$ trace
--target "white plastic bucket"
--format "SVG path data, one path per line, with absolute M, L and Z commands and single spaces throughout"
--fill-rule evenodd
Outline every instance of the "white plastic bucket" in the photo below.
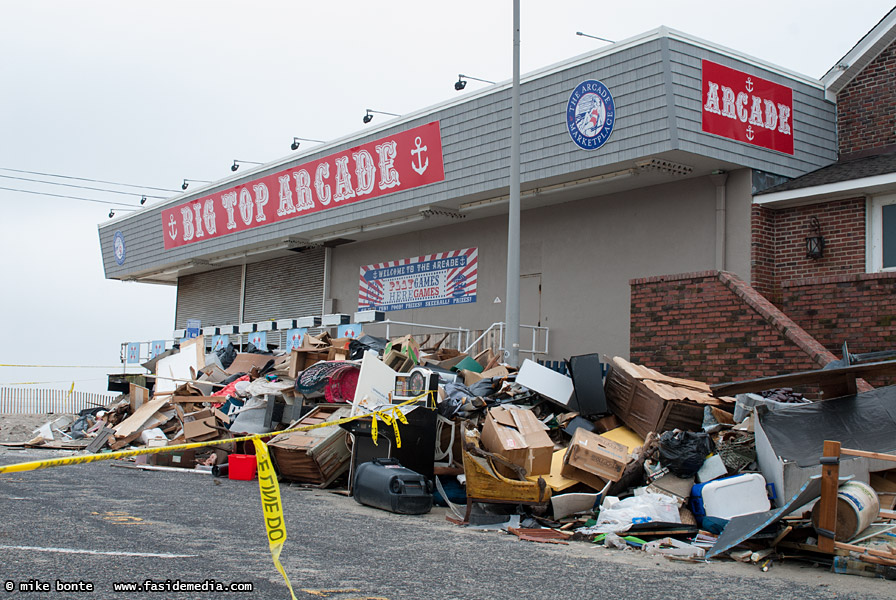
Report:
M 880 506 L 878 496 L 869 485 L 858 481 L 849 481 L 839 487 L 837 501 L 837 518 L 835 530 L 835 539 L 841 541 L 848 541 L 856 537 L 870 525 L 879 516 Z M 820 516 L 820 501 L 813 507 L 812 518 L 813 524 L 817 529 Z

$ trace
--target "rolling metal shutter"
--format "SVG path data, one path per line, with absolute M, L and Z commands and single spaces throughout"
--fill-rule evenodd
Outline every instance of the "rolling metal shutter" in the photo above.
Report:
M 274 319 L 294 318 L 321 314 L 323 299 L 324 248 L 314 248 L 289 256 L 247 265 L 244 316 L 244 322 L 256 322 Z
M 224 268 L 199 274 L 188 275 L 178 278 L 176 317 L 176 329 L 185 328 L 187 319 L 200 319 L 202 326 L 218 326 L 239 323 L 239 313 L 242 266 Z

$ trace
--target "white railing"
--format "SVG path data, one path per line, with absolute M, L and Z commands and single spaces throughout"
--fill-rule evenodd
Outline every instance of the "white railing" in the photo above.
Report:
M 409 333 L 415 336 L 431 333 L 449 334 L 449 339 L 440 347 L 454 347 L 467 354 L 491 334 L 497 334 L 497 351 L 506 353 L 505 344 L 505 323 L 501 322 L 493 323 L 474 340 L 470 341 L 473 334 L 471 329 L 389 320 L 362 323 L 366 333 L 377 327 L 375 335 L 381 331 L 378 327 L 384 327 L 384 338 L 392 339 L 394 325 L 404 333 Z M 522 335 L 520 353 L 531 355 L 534 360 L 537 355 L 547 355 L 549 346 L 549 328 L 540 326 L 520 325 L 520 329 L 531 331 L 531 345 L 527 348 L 522 347 Z M 267 335 L 270 344 L 275 337 L 281 350 L 286 346 L 286 330 L 268 330 Z M 139 355 L 141 363 L 149 359 L 152 342 L 137 342 L 139 346 Z M 241 350 L 251 334 L 230 334 L 231 342 Z M 125 367 L 129 366 L 126 360 L 128 343 L 121 343 L 121 359 Z M 173 340 L 165 340 L 165 348 L 171 347 Z M 205 346 L 210 347 L 211 340 L 207 338 Z M 327 329 L 327 327 L 315 327 L 314 330 Z M 141 370 L 139 364 L 129 363 Z
M 520 329 L 526 329 L 531 330 L 531 346 L 527 348 L 522 347 L 522 338 L 521 343 L 520 354 L 531 354 L 534 360 L 536 355 L 547 355 L 549 346 L 549 328 L 540 326 L 520 325 Z M 493 324 L 464 349 L 464 352 L 469 354 L 474 348 L 492 332 L 496 332 L 498 336 L 498 350 L 506 355 L 507 351 L 505 347 L 505 322 L 498 322 Z
M 116 395 L 75 391 L 71 392 L 61 389 L 36 389 L 0 387 L 0 414 L 61 413 L 68 413 L 75 414 L 84 409 L 107 405 L 117 397 Z

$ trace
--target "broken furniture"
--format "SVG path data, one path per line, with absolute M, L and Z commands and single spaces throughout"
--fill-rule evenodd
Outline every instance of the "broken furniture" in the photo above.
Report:
M 688 431 L 701 431 L 705 405 L 734 409 L 734 398 L 714 397 L 710 392 L 710 386 L 702 382 L 666 376 L 652 369 L 632 363 L 620 357 L 614 357 L 607 377 L 606 394 L 611 411 L 640 436 L 645 439 L 649 433 L 680 429 Z
M 499 462 L 512 469 L 516 469 L 522 479 L 526 479 L 524 469 L 496 455 L 483 451 L 480 446 L 478 432 L 474 430 L 465 430 L 464 435 L 465 441 L 463 455 L 463 462 L 466 481 L 467 507 L 462 524 L 468 524 L 473 505 L 475 502 L 533 505 L 545 505 L 551 499 L 551 490 L 541 476 L 534 482 L 524 480 L 516 480 L 505 477 L 496 469 L 495 463 Z
M 347 432 L 336 425 L 308 430 L 279 434 L 267 443 L 278 472 L 284 479 L 326 487 L 337 478 L 348 470 L 351 454 L 347 444 Z M 313 425 L 348 417 L 351 409 L 347 406 L 320 405 L 289 426 L 292 428 Z

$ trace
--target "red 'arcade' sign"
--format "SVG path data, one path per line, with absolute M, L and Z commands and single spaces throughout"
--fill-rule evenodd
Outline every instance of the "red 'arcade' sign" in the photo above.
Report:
M 343 205 L 445 180 L 439 122 L 433 122 L 272 174 L 162 211 L 165 250 L 294 218 Z
M 792 155 L 794 151 L 792 129 L 792 89 L 785 86 L 708 61 L 702 60 L 702 128 L 705 132 L 748 143 Z

